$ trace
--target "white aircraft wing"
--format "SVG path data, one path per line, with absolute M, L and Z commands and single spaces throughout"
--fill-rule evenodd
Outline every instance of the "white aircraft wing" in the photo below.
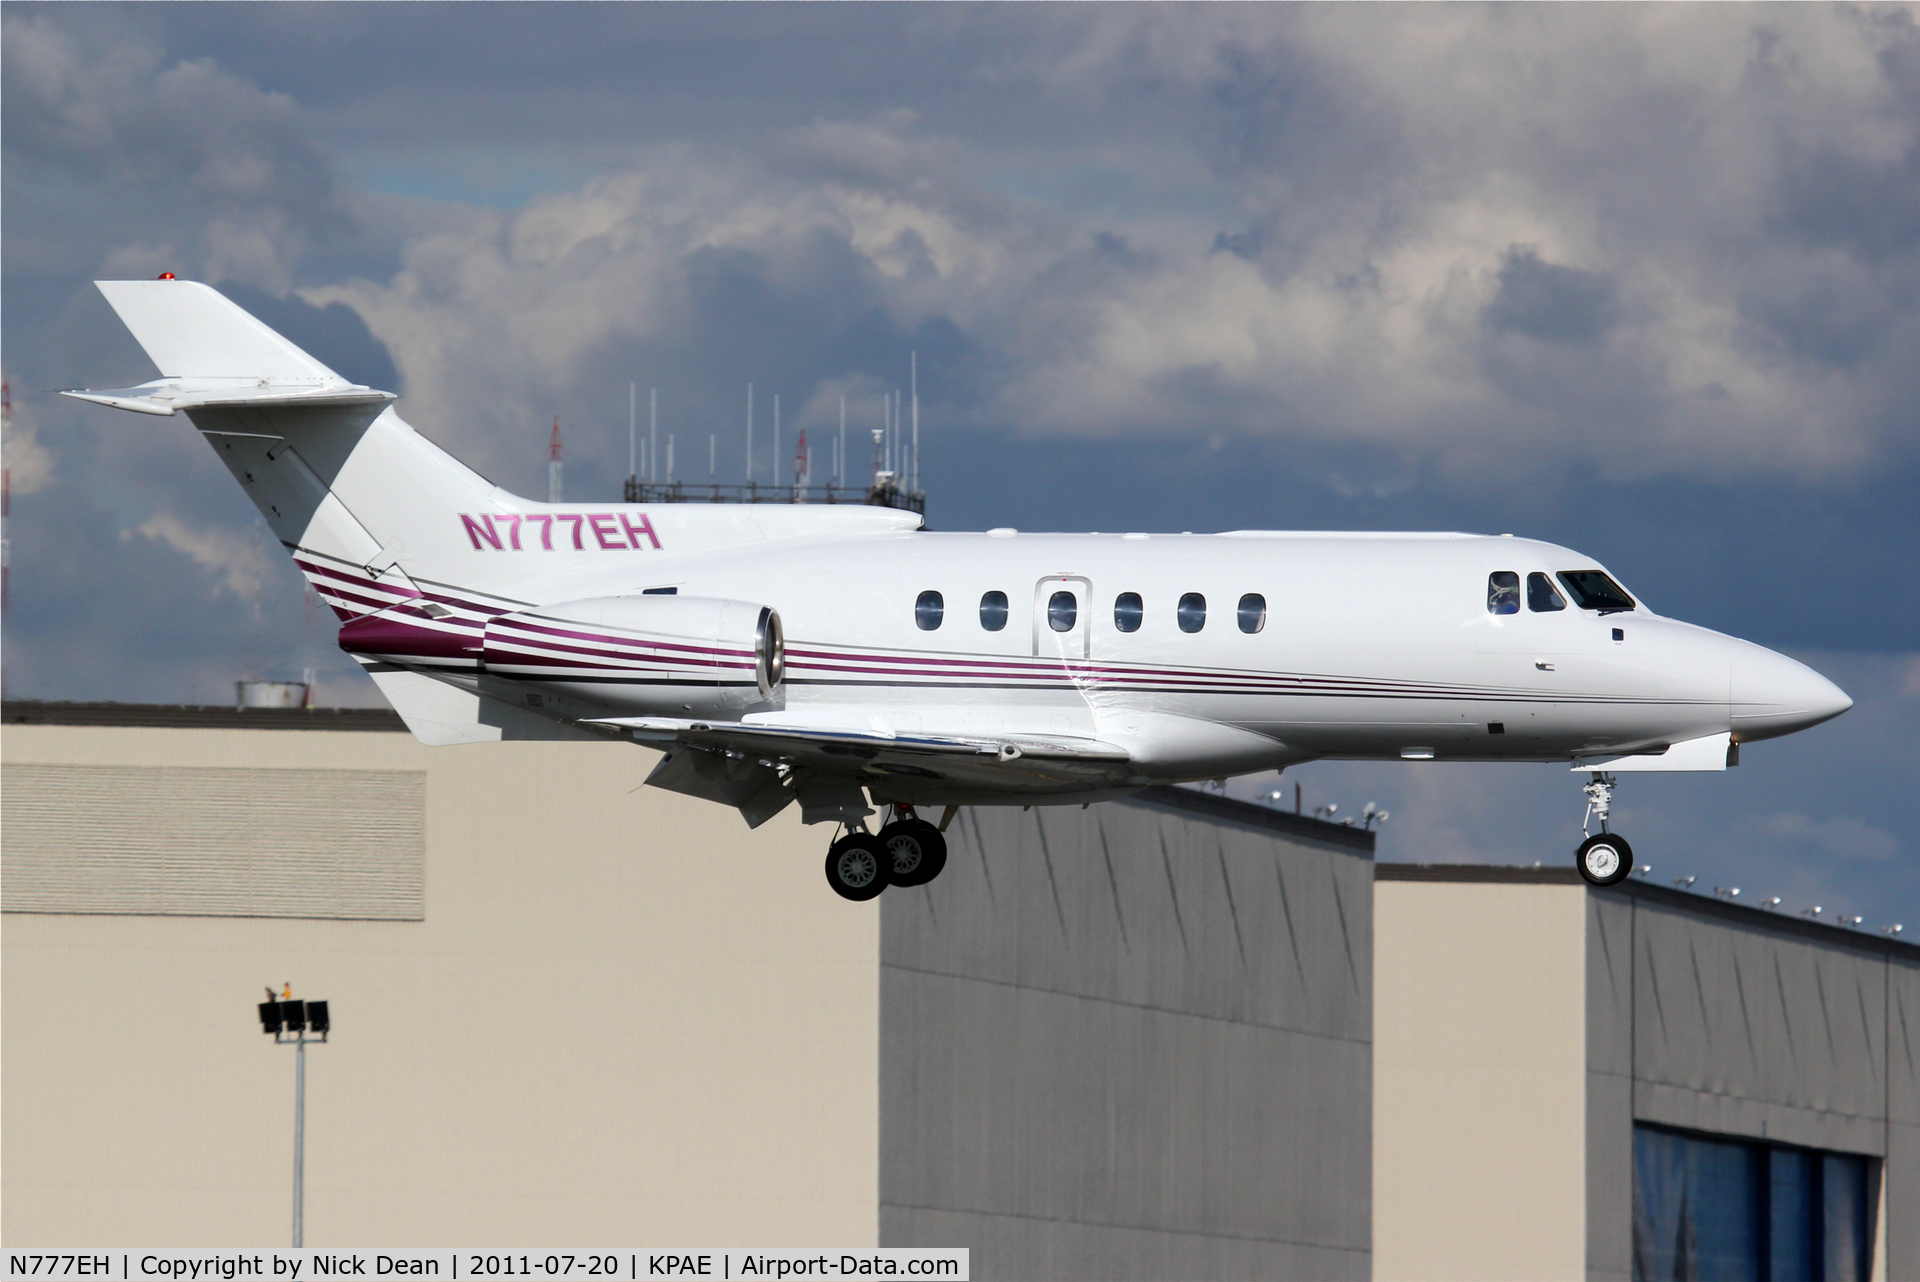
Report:
M 859 786 L 890 779 L 916 787 L 1017 794 L 1024 791 L 1057 793 L 1063 784 L 1091 789 L 1122 786 L 1131 756 L 1113 744 L 1079 736 L 1027 734 L 979 736 L 691 720 L 656 717 L 599 718 L 581 723 L 620 728 L 639 741 L 669 747 L 668 755 L 647 779 L 647 783 L 736 806 L 754 827 L 798 797 L 808 822 L 868 813 Z

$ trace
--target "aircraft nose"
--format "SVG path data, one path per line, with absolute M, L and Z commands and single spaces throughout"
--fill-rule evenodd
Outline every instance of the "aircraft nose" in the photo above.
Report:
M 1785 656 L 1756 646 L 1746 645 L 1734 656 L 1731 668 L 1731 728 L 1736 740 L 1751 741 L 1793 733 L 1836 717 L 1853 706 L 1853 700 L 1835 684 L 1807 666 Z

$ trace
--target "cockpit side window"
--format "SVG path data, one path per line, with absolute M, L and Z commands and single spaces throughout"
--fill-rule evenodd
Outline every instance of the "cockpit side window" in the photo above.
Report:
M 1496 615 L 1509 615 L 1518 613 L 1520 605 L 1519 577 L 1517 572 L 1501 571 L 1489 574 L 1487 594 L 1487 611 Z
M 1560 572 L 1556 576 L 1579 607 L 1605 614 L 1636 609 L 1635 601 L 1609 576 L 1599 570 L 1573 570 Z
M 1566 608 L 1566 602 L 1543 572 L 1531 572 L 1527 579 L 1527 605 L 1531 612 L 1548 612 L 1561 611 Z

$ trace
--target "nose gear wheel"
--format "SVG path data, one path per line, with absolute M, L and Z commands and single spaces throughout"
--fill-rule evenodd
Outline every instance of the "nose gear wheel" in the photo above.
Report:
M 1608 831 L 1613 791 L 1617 783 L 1613 775 L 1596 771 L 1582 790 L 1587 798 L 1587 808 L 1582 825 L 1584 839 L 1575 852 L 1575 862 L 1582 876 L 1590 885 L 1610 886 L 1626 879 L 1634 870 L 1634 856 L 1630 845 L 1621 837 Z M 1589 835 L 1591 826 L 1597 822 L 1600 832 Z
M 1576 853 L 1576 863 L 1583 878 L 1594 886 L 1611 886 L 1623 881 L 1633 872 L 1634 858 L 1630 845 L 1618 835 L 1603 833 L 1589 837 L 1581 843 Z

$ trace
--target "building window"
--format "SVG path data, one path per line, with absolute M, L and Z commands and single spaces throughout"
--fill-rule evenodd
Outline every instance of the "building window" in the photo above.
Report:
M 1267 604 L 1263 595 L 1252 593 L 1241 596 L 1237 608 L 1237 620 L 1239 628 L 1243 633 L 1253 634 L 1261 631 L 1264 627 L 1267 615 Z
M 914 618 L 918 628 L 929 631 L 938 629 L 943 619 L 944 605 L 942 594 L 938 591 L 928 590 L 919 594 L 914 607 Z
M 989 591 L 982 596 L 979 609 L 981 626 L 985 631 L 998 631 L 1004 629 L 1008 621 L 1009 611 L 1008 596 L 1002 591 Z
M 1877 1171 L 1871 1158 L 1698 1135 L 1654 1126 L 1634 1126 L 1634 1277 L 1637 1282 L 1665 1282 L 1670 1279 L 1746 1278 L 1801 1279 L 1807 1282 L 1864 1282 L 1871 1270 Z
M 1206 604 L 1204 596 L 1198 593 L 1186 593 L 1179 598 L 1176 612 L 1178 625 L 1181 631 L 1188 633 L 1199 633 L 1204 626 L 1206 615 Z
M 1114 608 L 1114 618 L 1115 626 L 1118 631 L 1128 633 L 1137 631 L 1142 624 L 1144 613 L 1143 600 L 1139 593 L 1125 592 L 1116 597 Z
M 1072 630 L 1075 625 L 1077 617 L 1077 602 L 1073 593 L 1064 590 L 1054 592 L 1048 602 L 1047 616 L 1050 628 L 1055 631 L 1064 633 Z

